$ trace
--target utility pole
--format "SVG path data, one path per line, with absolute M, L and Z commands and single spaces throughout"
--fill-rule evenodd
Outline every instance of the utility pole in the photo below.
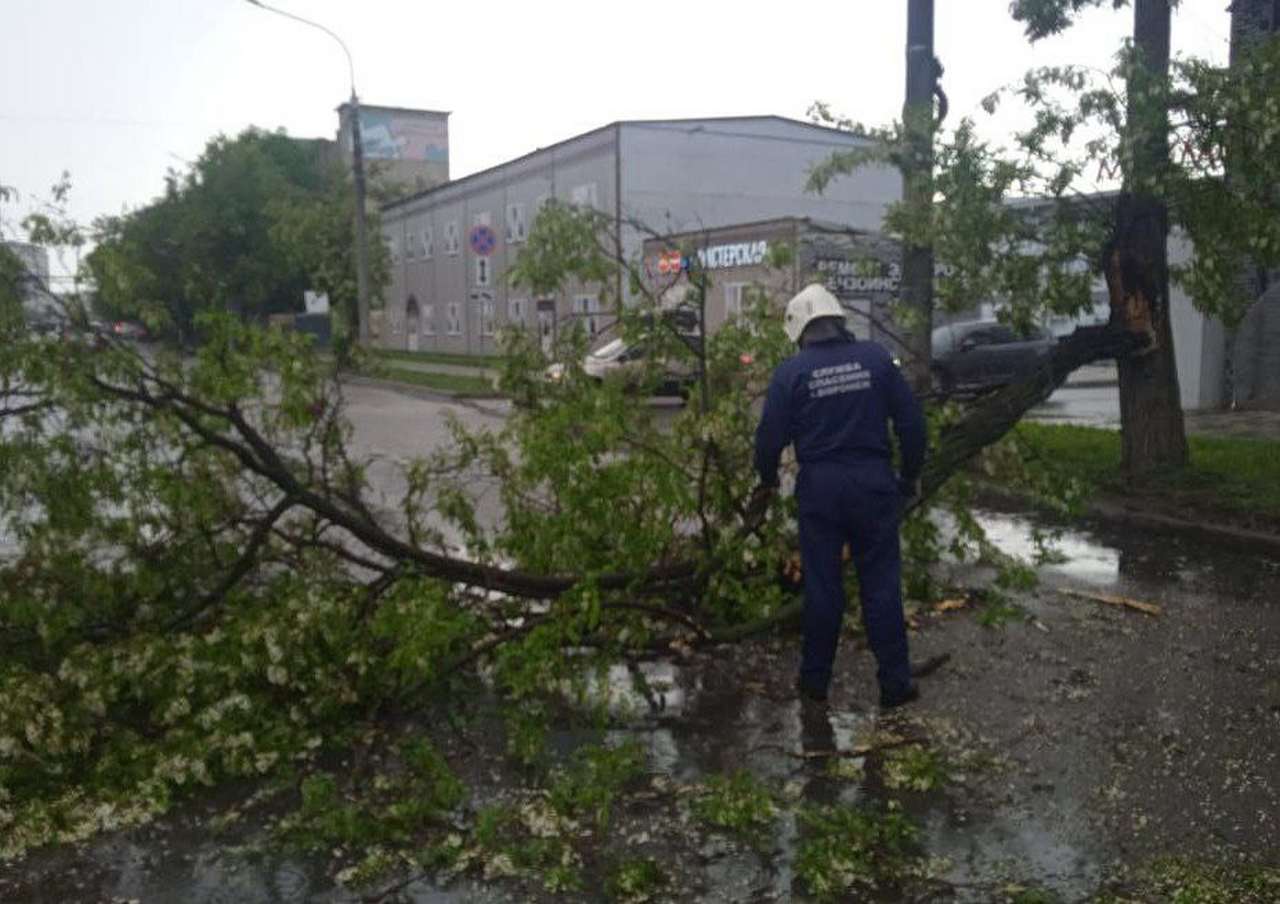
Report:
M 347 46 L 336 33 L 319 23 L 256 0 L 245 0 L 250 4 L 320 30 L 337 42 L 345 54 L 349 67 L 350 97 L 348 113 L 352 139 L 352 161 L 355 200 L 354 229 L 357 284 L 357 304 L 354 319 L 348 309 L 347 330 L 354 331 L 360 344 L 366 343 L 369 337 L 369 263 L 366 218 L 366 185 L 358 97 L 355 84 L 353 59 Z
M 908 0 L 908 20 L 906 58 L 906 96 L 903 118 L 908 147 L 903 168 L 904 194 L 907 203 L 919 217 L 932 205 L 933 143 L 935 126 L 933 99 L 938 90 L 939 66 L 934 55 L 934 0 Z M 929 389 L 933 298 L 934 261 L 932 245 L 926 241 L 922 245 L 909 239 L 904 247 L 901 285 L 902 301 L 909 312 L 910 321 L 907 332 L 906 367 L 909 381 L 918 392 Z
M 356 248 L 357 304 L 356 330 L 360 344 L 367 344 L 369 337 L 369 262 L 366 217 L 366 187 L 358 97 L 356 93 L 353 79 L 349 113 L 352 138 L 352 150 L 355 211 L 354 224 Z

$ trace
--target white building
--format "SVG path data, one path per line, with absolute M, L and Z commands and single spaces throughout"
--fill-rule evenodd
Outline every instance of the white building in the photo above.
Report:
M 480 172 L 384 205 L 382 212 L 384 238 L 391 248 L 393 275 L 386 293 L 383 327 L 377 342 L 386 347 L 487 355 L 497 351 L 496 334 L 503 324 L 523 324 L 549 338 L 566 318 L 580 317 L 590 331 L 602 328 L 608 315 L 595 288 L 568 289 L 558 297 L 534 298 L 508 287 L 504 276 L 518 254 L 539 207 L 549 199 L 590 206 L 612 217 L 623 257 L 638 259 L 647 230 L 666 235 L 788 216 L 809 217 L 867 230 L 879 229 L 886 206 L 901 196 L 901 176 L 895 168 L 875 165 L 833 182 L 822 196 L 805 190 L 809 170 L 834 152 L 864 146 L 865 140 L 846 132 L 776 116 L 615 122 Z M 620 276 L 613 297 L 622 297 L 625 289 Z

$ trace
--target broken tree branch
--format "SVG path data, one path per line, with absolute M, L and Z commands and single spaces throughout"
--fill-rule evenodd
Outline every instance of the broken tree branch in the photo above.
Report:
M 1157 605 L 1122 596 L 1097 593 L 1067 588 L 1059 588 L 1058 592 L 1063 595 L 1088 600 L 1107 605 L 1132 609 L 1153 617 L 1162 615 L 1162 608 Z

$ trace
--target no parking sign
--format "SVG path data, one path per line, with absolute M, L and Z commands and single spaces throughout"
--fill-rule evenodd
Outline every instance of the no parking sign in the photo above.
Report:
M 472 251 L 479 256 L 486 257 L 492 254 L 496 246 L 496 234 L 492 228 L 482 224 L 472 228 L 469 234 L 469 245 Z

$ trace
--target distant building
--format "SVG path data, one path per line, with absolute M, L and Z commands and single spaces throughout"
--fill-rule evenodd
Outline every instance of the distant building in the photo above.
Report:
M 26 273 L 23 283 L 23 305 L 28 319 L 38 319 L 54 315 L 58 309 L 57 301 L 51 290 L 48 251 L 45 246 L 13 241 L 5 241 L 0 244 L 19 259 L 24 266 Z
M 382 187 L 396 194 L 418 192 L 446 183 L 449 178 L 448 112 L 370 105 L 363 104 L 359 106 L 363 155 L 367 169 Z M 338 106 L 339 127 L 336 139 L 342 162 L 350 169 L 352 140 L 349 102 Z
M 737 117 L 615 122 L 488 169 L 382 206 L 382 228 L 392 256 L 392 278 L 385 297 L 385 327 L 377 341 L 388 347 L 437 350 L 465 354 L 495 353 L 499 328 L 509 324 L 537 330 L 547 342 L 570 317 L 581 320 L 590 332 L 598 332 L 611 319 L 595 286 L 570 287 L 556 296 L 536 297 L 509 287 L 504 277 L 516 258 L 539 209 L 549 199 L 594 208 L 609 216 L 619 240 L 618 250 L 628 261 L 640 258 L 648 230 L 664 235 L 788 217 L 809 217 L 854 229 L 878 229 L 887 205 L 901 196 L 901 176 L 894 167 L 874 165 L 834 182 L 823 195 L 806 190 L 809 169 L 835 152 L 865 146 L 867 140 L 839 130 L 776 116 Z M 620 276 L 612 296 L 623 297 L 628 291 Z

